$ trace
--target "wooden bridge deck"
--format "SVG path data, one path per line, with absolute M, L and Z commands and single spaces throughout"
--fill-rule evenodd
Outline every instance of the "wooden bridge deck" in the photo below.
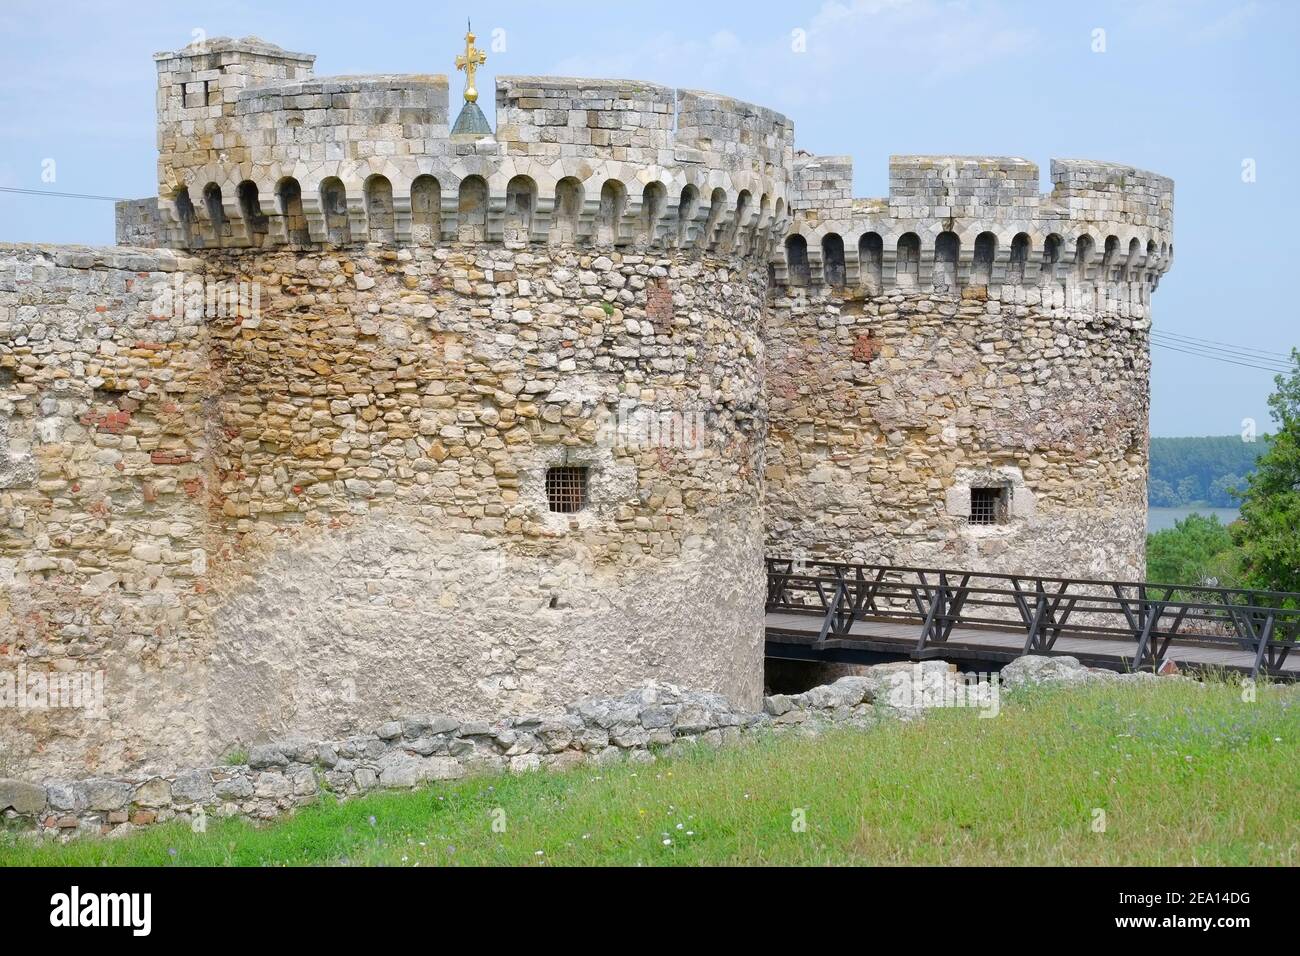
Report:
M 945 643 L 929 643 L 921 653 L 916 652 L 921 629 L 920 623 L 878 619 L 854 620 L 847 636 L 832 636 L 820 645 L 815 645 L 823 615 L 768 611 L 766 618 L 767 657 L 866 664 L 888 660 L 943 659 L 958 663 L 1000 665 L 1022 655 L 1025 641 L 1024 629 L 1002 631 L 994 629 L 956 626 Z M 1065 632 L 1054 643 L 1052 653 L 1078 657 L 1084 664 L 1119 670 L 1130 670 L 1135 648 L 1134 641 L 1111 640 L 1093 636 L 1071 637 Z M 1195 668 L 1218 667 L 1249 672 L 1254 662 L 1253 654 L 1232 648 L 1180 642 L 1170 646 L 1165 657 L 1181 666 Z M 1283 673 L 1300 678 L 1300 657 L 1292 656 L 1284 662 Z

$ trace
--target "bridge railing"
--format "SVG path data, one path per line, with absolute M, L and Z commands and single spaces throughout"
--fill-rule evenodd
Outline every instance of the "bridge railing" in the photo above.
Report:
M 855 622 L 870 620 L 918 624 L 916 651 L 947 642 L 955 628 L 1023 632 L 1025 654 L 1050 653 L 1060 636 L 1133 641 L 1132 663 L 1135 668 L 1152 668 L 1164 659 L 1171 645 L 1215 647 L 1245 651 L 1252 655 L 1251 673 L 1278 673 L 1300 637 L 1300 594 L 1258 590 L 1051 577 L 831 561 L 803 561 L 776 557 L 768 558 L 767 610 L 821 615 L 818 644 L 832 637 L 850 637 Z

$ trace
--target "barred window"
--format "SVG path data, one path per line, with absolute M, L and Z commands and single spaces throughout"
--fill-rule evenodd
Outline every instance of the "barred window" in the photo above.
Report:
M 970 493 L 970 505 L 969 524 L 989 525 L 1006 523 L 1008 511 L 1009 488 L 1004 487 L 972 487 Z
M 569 514 L 581 511 L 587 505 L 588 477 L 588 467 L 556 466 L 548 469 L 546 476 L 546 488 L 549 510 L 553 512 Z

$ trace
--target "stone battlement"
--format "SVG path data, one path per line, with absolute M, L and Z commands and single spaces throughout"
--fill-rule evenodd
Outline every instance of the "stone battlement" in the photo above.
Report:
M 893 156 L 887 198 L 852 198 L 852 158 L 794 153 L 792 123 L 779 113 L 723 96 L 636 81 L 529 76 L 497 77 L 495 134 L 453 134 L 448 78 L 442 75 L 313 76 L 314 59 L 255 39 L 219 39 L 156 56 L 159 78 L 159 198 L 118 205 L 119 241 L 189 249 L 339 246 L 369 242 L 434 245 L 446 242 L 546 243 L 739 254 L 770 262 L 779 284 L 945 290 L 972 285 L 1070 285 L 1072 280 L 1117 286 L 1125 299 L 1147 295 L 1172 262 L 1172 181 L 1122 164 L 1053 159 L 1051 193 L 1039 193 L 1037 164 L 1015 157 Z
M 792 285 L 858 286 L 876 290 L 922 288 L 948 289 L 972 284 L 1065 285 L 1077 281 L 1105 284 L 1134 284 L 1149 291 L 1172 263 L 1172 181 L 1160 175 L 1122 165 L 1079 160 L 1052 160 L 1052 192 L 1039 194 L 1037 165 L 1015 157 L 895 156 L 890 159 L 888 196 L 880 199 L 852 199 L 852 160 L 841 156 L 796 156 L 791 208 L 792 224 L 784 256 L 777 259 L 776 281 Z
M 794 128 L 785 116 L 722 96 L 632 81 L 519 76 L 497 78 L 497 133 L 480 136 L 451 133 L 448 78 L 441 75 L 312 76 L 312 58 L 253 40 L 220 40 L 159 56 L 159 210 L 153 228 L 160 244 L 184 248 L 226 248 L 381 242 L 433 244 L 443 241 L 565 242 L 766 254 L 771 237 L 783 233 Z M 143 214 L 137 209 L 127 214 L 127 224 L 138 228 Z M 126 233 L 136 241 L 149 230 Z

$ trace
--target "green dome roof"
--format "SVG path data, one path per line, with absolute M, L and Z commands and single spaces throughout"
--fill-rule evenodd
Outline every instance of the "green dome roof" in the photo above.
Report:
M 451 131 L 452 135 L 468 134 L 473 135 L 491 135 L 492 131 L 484 114 L 476 102 L 466 102 L 459 115 Z

